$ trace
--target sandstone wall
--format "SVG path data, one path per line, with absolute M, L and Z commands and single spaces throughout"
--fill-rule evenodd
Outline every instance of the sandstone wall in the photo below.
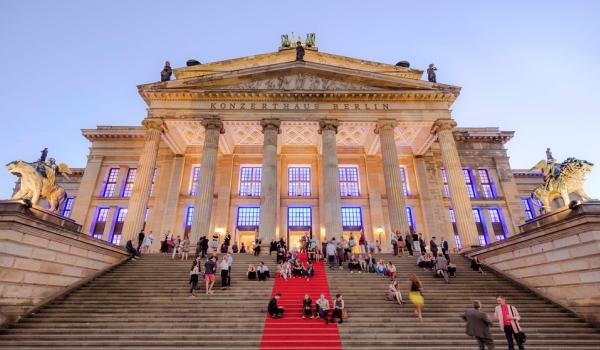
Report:
M 80 226 L 71 221 L 52 214 L 42 209 L 32 208 L 28 209 L 16 202 L 0 202 L 0 325 L 17 319 L 37 305 L 66 291 L 69 287 L 119 263 L 127 256 L 124 249 L 90 237 L 79 232 Z
M 550 299 L 572 310 L 596 325 L 600 325 L 600 202 L 588 202 L 572 210 L 567 208 L 545 215 L 520 227 L 521 234 L 504 241 L 497 242 L 489 246 L 466 253 L 469 257 L 478 256 L 483 263 L 501 272 Z

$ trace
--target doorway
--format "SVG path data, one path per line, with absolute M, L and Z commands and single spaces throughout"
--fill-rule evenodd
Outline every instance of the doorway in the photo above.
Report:
M 300 241 L 302 237 L 308 234 L 309 238 L 312 238 L 312 207 L 288 207 L 288 216 L 287 239 L 288 249 L 300 249 Z

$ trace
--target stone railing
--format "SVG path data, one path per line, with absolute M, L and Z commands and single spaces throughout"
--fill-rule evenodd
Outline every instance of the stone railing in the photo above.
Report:
M 67 293 L 82 283 L 119 264 L 127 259 L 127 253 L 124 249 L 93 238 L 80 232 L 81 227 L 73 221 L 36 207 L 28 208 L 19 202 L 11 201 L 0 201 L 0 326 L 19 319 L 23 315 L 60 296 Z
M 505 240 L 496 242 L 488 246 L 469 251 L 465 255 L 469 257 L 477 256 L 483 264 L 517 282 L 552 301 L 561 305 L 596 325 L 600 326 L 600 201 L 589 201 L 572 209 L 566 208 L 552 212 L 520 226 L 520 234 Z

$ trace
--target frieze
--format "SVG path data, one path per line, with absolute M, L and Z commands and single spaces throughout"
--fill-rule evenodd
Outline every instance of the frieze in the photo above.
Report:
M 348 111 L 352 110 L 369 111 L 384 111 L 390 109 L 390 103 L 300 103 L 278 102 L 261 103 L 251 102 L 209 102 L 206 109 L 215 110 L 297 110 L 295 111 L 303 110 L 307 111 L 312 110 L 344 110 Z

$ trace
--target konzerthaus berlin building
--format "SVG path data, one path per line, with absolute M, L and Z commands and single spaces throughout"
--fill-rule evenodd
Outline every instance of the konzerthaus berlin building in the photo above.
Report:
M 543 179 L 536 174 L 511 169 L 505 146 L 514 133 L 493 128 L 458 128 L 450 110 L 461 88 L 422 80 L 423 70 L 334 55 L 307 48 L 303 60 L 296 60 L 296 49 L 282 48 L 276 52 L 174 69 L 175 80 L 140 85 L 137 89 L 149 108 L 141 126 L 101 126 L 81 131 L 91 144 L 87 165 L 66 185 L 70 197 L 62 212 L 83 225 L 84 232 L 118 244 L 135 237 L 142 228 L 155 234 L 155 250 L 167 230 L 195 241 L 201 236 L 230 232 L 238 242 L 251 243 L 257 234 L 265 241 L 282 237 L 293 244 L 307 231 L 321 240 L 364 231 L 367 240 L 378 240 L 388 246 L 391 230 L 422 232 L 426 238 L 445 236 L 454 245 L 471 246 L 485 244 L 517 234 L 519 225 L 539 214 L 528 194 Z

